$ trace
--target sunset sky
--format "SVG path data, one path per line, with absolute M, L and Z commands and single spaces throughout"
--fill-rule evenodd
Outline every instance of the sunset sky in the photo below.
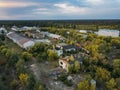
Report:
M 120 0 L 0 0 L 0 20 L 38 20 L 61 19 L 120 19 Z

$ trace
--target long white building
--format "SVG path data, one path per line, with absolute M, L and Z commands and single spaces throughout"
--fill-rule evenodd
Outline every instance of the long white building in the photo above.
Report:
M 100 36 L 108 36 L 115 37 L 119 37 L 120 31 L 119 30 L 115 30 L 103 29 L 99 29 L 98 34 Z
M 13 42 L 17 44 L 22 48 L 27 49 L 25 50 L 29 49 L 32 45 L 33 47 L 35 43 L 31 40 L 23 37 L 19 35 L 14 32 L 9 32 L 7 35 L 7 37 L 13 41 Z

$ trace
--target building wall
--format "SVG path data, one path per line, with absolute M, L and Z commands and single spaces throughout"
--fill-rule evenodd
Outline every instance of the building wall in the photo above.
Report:
M 34 46 L 35 43 L 33 41 L 29 41 L 23 44 L 23 48 L 27 49 L 26 50 L 31 47 Z
M 32 46 L 34 46 L 35 43 L 31 40 L 28 41 L 22 44 L 18 41 L 20 40 L 17 40 L 17 39 L 10 36 L 9 35 L 13 32 L 11 32 L 7 34 L 7 37 L 12 40 L 13 40 L 13 42 L 17 44 L 22 48 L 26 49 L 26 50 Z
M 73 51 L 77 50 L 74 48 L 70 48 L 72 49 L 65 49 L 66 52 Z
M 115 37 L 119 37 L 120 32 L 117 30 L 109 30 L 105 29 L 101 29 L 98 31 L 98 35 L 103 36 L 110 36 Z
M 64 60 L 59 60 L 59 66 L 66 70 L 67 71 L 68 71 L 69 63 L 67 62 L 62 61 Z

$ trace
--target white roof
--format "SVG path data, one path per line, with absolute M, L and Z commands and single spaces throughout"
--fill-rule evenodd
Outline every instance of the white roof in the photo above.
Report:
M 41 42 L 46 43 L 51 43 L 50 40 L 46 39 L 37 39 L 39 40 L 34 40 L 35 43 L 43 43 Z
M 47 36 L 54 38 L 60 38 L 62 36 L 55 34 L 51 34 L 51 33 Z
M 85 30 L 79 30 L 80 33 L 87 33 L 87 31 Z
M 98 35 L 102 36 L 106 36 L 119 37 L 120 31 L 119 30 L 115 30 L 103 29 L 99 29 L 98 34 Z

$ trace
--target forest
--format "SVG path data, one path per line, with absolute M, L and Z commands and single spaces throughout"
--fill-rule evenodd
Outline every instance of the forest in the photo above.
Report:
M 60 28 L 75 29 L 79 29 L 94 30 L 98 30 L 100 28 L 116 29 L 120 30 L 120 20 L 13 20 L 9 21 L 5 20 L 6 21 L 0 21 L 0 26 L 4 25 L 5 26 L 11 26 L 15 25 L 19 27 L 24 26 L 31 26 L 46 27 L 53 27 Z

